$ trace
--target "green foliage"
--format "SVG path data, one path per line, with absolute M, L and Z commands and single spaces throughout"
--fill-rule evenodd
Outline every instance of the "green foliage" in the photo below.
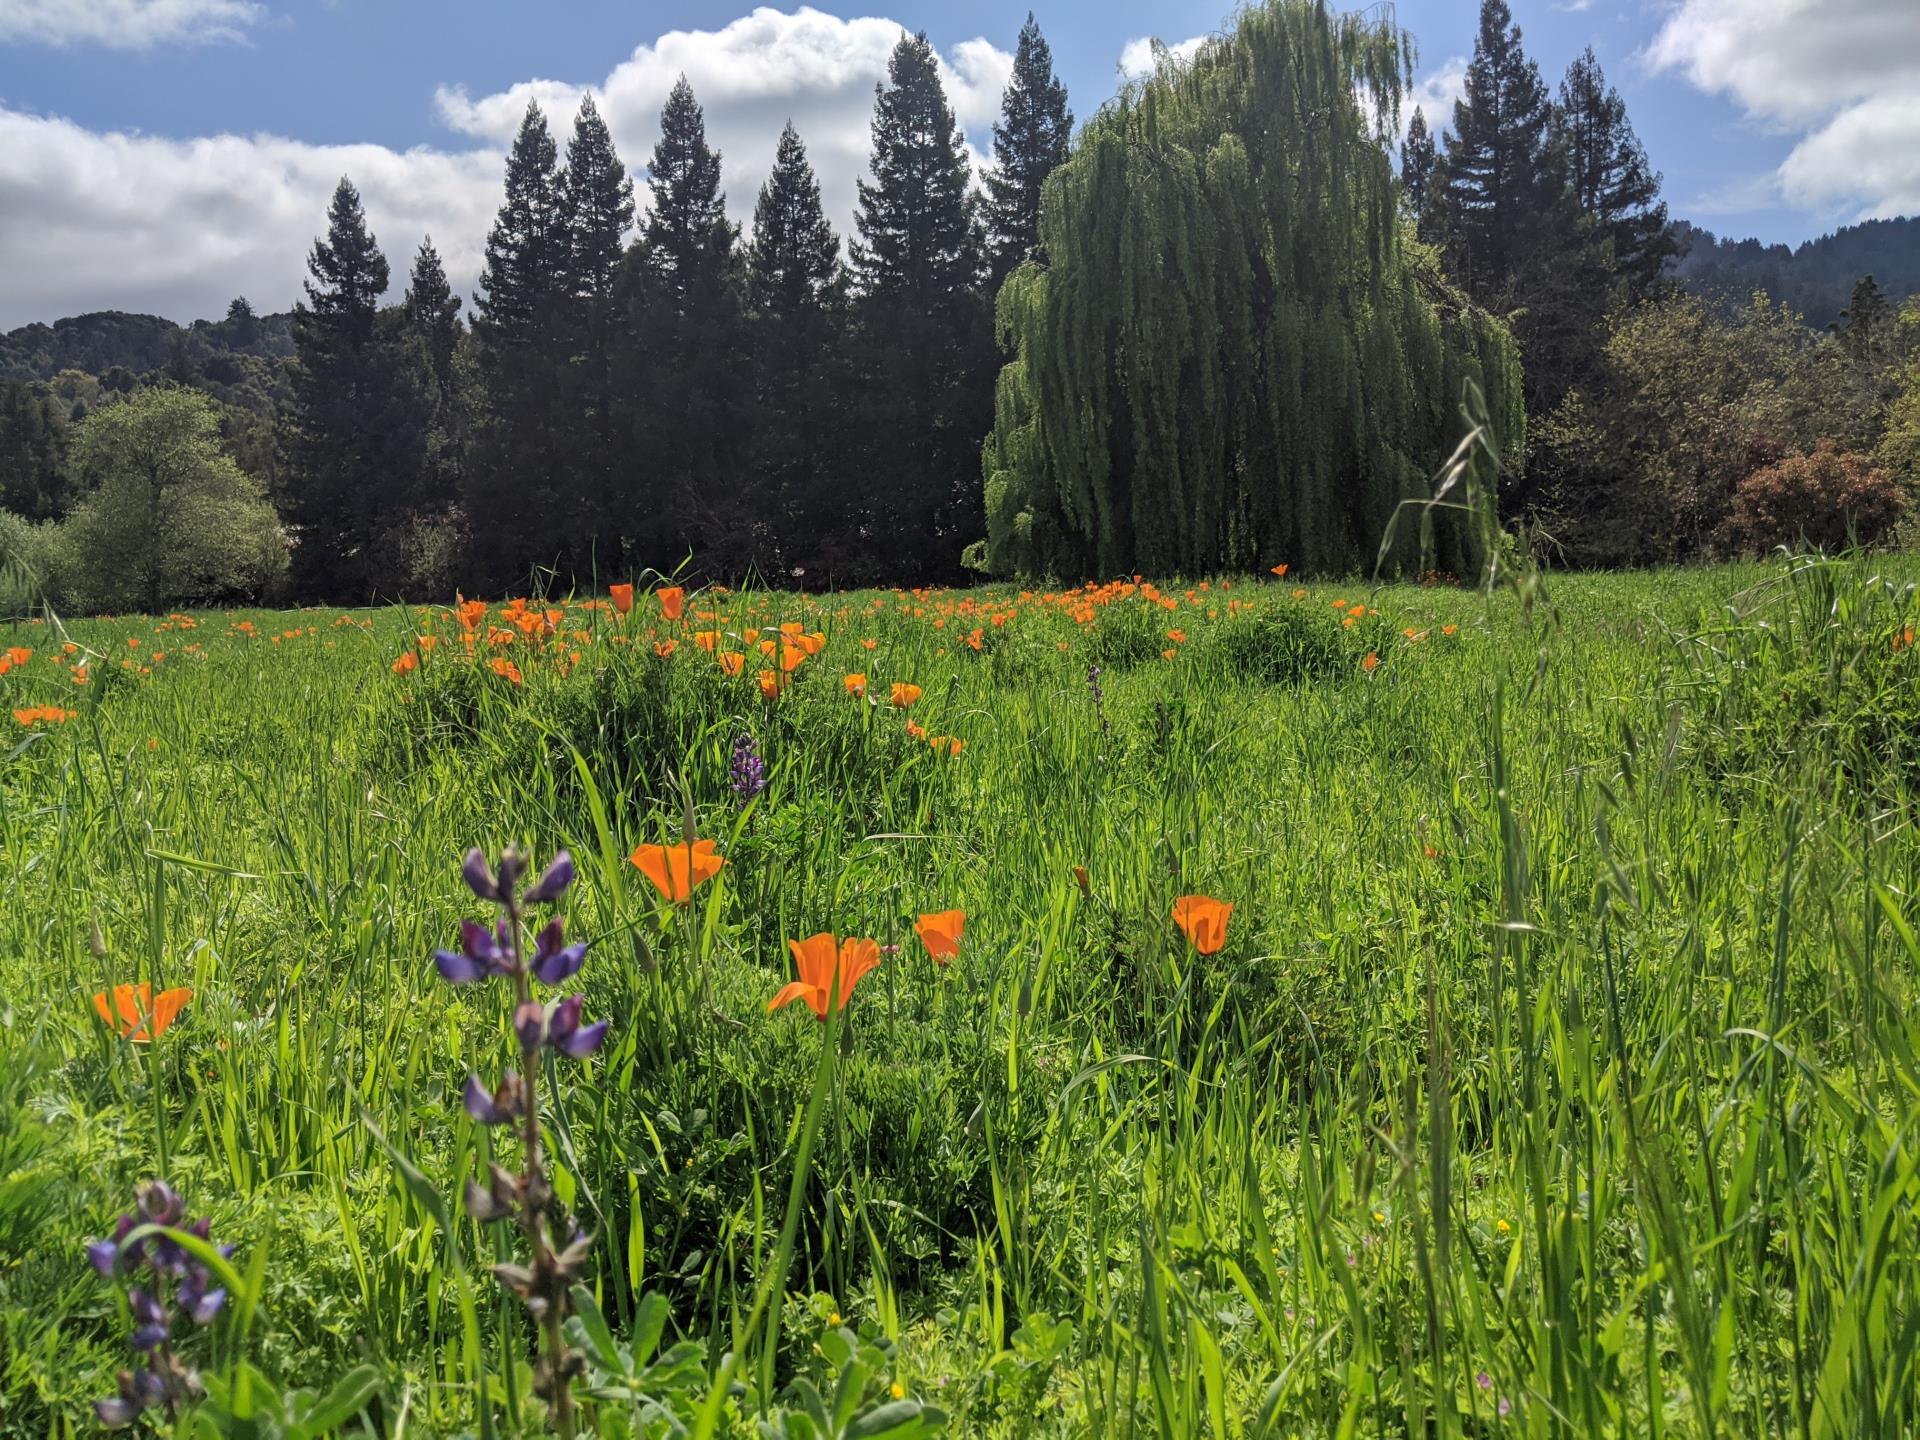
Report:
M 13 743 L 0 797 L 0 1429 L 78 1433 L 126 1360 L 120 1319 L 81 1255 L 160 1157 L 246 1266 L 270 1244 L 251 1335 L 224 1323 L 183 1343 L 210 1383 L 189 1435 L 230 1427 L 235 1367 L 249 1365 L 255 1432 L 537 1434 L 526 1327 L 493 1295 L 487 1235 L 454 1210 L 461 1181 L 503 1153 L 459 1108 L 460 1086 L 498 1052 L 508 1015 L 499 993 L 440 985 L 427 958 L 474 909 L 453 871 L 468 840 L 573 851 L 568 936 L 593 942 L 585 999 L 617 1027 L 593 1062 L 567 1069 L 544 1116 L 560 1197 L 596 1238 L 571 1340 L 587 1358 L 582 1434 L 858 1434 L 933 1422 L 969 1438 L 1386 1434 L 1801 1437 L 1800 1373 L 1840 1434 L 1915 1429 L 1915 1355 L 1873 1337 L 1917 1302 L 1920 1223 L 1911 1156 L 1920 961 L 1899 901 L 1917 885 L 1913 561 L 1894 556 L 1560 580 L 1526 612 L 1465 587 L 1217 581 L 1176 605 L 1019 593 L 690 596 L 725 631 L 797 620 L 829 640 L 774 702 L 691 643 L 654 655 L 645 601 L 623 620 L 570 603 L 560 638 L 478 650 L 519 659 L 523 685 L 468 663 L 451 622 L 415 611 L 76 621 L 67 630 L 102 673 L 76 690 L 55 633 L 19 627 L 35 657 L 1 677 L 13 705 L 68 704 L 82 713 Z M 791 971 L 783 941 L 826 928 L 902 946 L 862 981 L 841 1029 L 765 1005 Z M 678 834 L 688 807 L 730 862 L 685 911 L 659 903 L 626 856 L 635 841 Z M 93 989 L 146 978 L 196 995 L 157 1047 L 119 1043 L 91 1013 Z M 1199 891 L 1236 904 L 1225 946 L 1201 958 L 1168 919 L 1175 897 Z M 1175 650 L 1085 682 L 1109 612 Z M 912 917 L 952 904 L 969 915 L 962 953 L 941 969 L 916 948 Z M 768 790 L 744 806 L 728 787 L 728 751 L 746 729 L 767 759 Z M 111 662 L 133 639 L 171 653 L 148 676 Z M 412 674 L 387 668 L 423 631 L 440 639 Z M 968 746 L 936 761 L 906 719 Z M 883 703 L 891 679 L 925 687 L 909 713 Z M 857 668 L 882 700 L 864 705 L 838 683 Z
M 1075 155 L 1048 179 L 1040 224 L 1048 265 L 1017 270 L 999 294 L 999 331 L 1013 358 L 999 377 L 994 428 L 982 460 L 989 517 L 986 562 L 998 574 L 1194 573 L 1287 562 L 1302 570 L 1339 570 L 1369 556 L 1399 502 L 1416 496 L 1458 435 L 1456 408 L 1468 378 L 1487 389 L 1503 444 L 1519 450 L 1518 367 L 1504 329 L 1449 289 L 1401 229 L 1394 176 L 1380 137 L 1401 92 L 1406 41 L 1391 25 L 1283 0 L 1242 11 L 1234 30 L 1128 90 L 1084 127 Z M 1433 564 L 1462 572 L 1474 569 L 1465 531 L 1443 523 Z M 1355 94 L 1364 88 L 1380 108 L 1369 116 Z M 1410 542 L 1392 563 L 1421 562 Z
M 56 596 L 59 579 L 60 544 L 57 528 L 50 524 L 35 525 L 11 511 L 0 510 L 0 619 L 20 619 L 29 615 L 44 601 Z
M 75 432 L 74 463 L 91 487 L 57 531 L 60 585 L 80 609 L 159 612 L 170 606 L 267 594 L 288 570 L 287 548 L 277 515 L 256 484 L 221 449 L 213 406 L 198 392 L 156 387 L 96 410 Z

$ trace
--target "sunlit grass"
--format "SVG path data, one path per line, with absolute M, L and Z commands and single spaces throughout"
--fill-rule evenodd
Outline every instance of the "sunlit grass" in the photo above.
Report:
M 15 626 L 4 689 L 11 733 L 0 807 L 0 1432 L 76 1434 L 124 1361 L 123 1327 L 80 1251 L 161 1165 L 222 1237 L 271 1256 L 251 1351 L 283 1383 L 322 1387 L 364 1359 L 382 1376 L 367 1423 L 422 1435 L 532 1425 L 527 1327 L 483 1280 L 496 1238 L 462 1217 L 449 1237 L 396 1155 L 451 1204 L 489 1142 L 457 1097 L 508 1045 L 498 1005 L 437 983 L 429 957 L 471 909 L 456 870 L 468 845 L 573 851 L 570 933 L 595 940 L 586 1000 L 614 1028 L 598 1057 L 567 1072 L 547 1129 L 555 1186 L 596 1237 L 597 1301 L 618 1334 L 656 1291 L 683 1335 L 755 1390 L 827 1367 L 813 1347 L 836 1315 L 895 1339 L 892 1384 L 942 1405 L 956 1435 L 1908 1435 L 1920 1426 L 1920 1025 L 1912 812 L 1920 718 L 1909 562 L 1857 561 L 1557 580 L 1533 612 L 1461 589 L 1240 579 L 1062 599 L 1016 592 L 689 595 L 684 615 L 557 603 L 553 634 L 490 610 L 469 653 L 452 610 L 224 614 Z M 765 1008 L 794 974 L 786 942 L 822 933 L 873 938 L 886 956 L 852 996 L 834 1066 L 808 1005 Z M 98 1020 L 91 994 L 132 981 L 195 992 L 159 1045 L 128 1045 Z M 666 904 L 628 855 L 680 837 L 689 821 L 729 862 L 684 908 Z M 1199 957 L 1171 918 L 1186 893 L 1233 903 L 1225 947 Z M 960 955 L 936 967 L 914 921 L 953 908 L 966 913 Z M 740 734 L 765 758 L 766 792 L 742 804 L 729 769 Z M 785 1264 L 777 1351 L 755 1310 Z M 801 1146 L 811 1149 L 789 1247 L 781 1234 Z M 781 622 L 826 641 L 789 668 Z

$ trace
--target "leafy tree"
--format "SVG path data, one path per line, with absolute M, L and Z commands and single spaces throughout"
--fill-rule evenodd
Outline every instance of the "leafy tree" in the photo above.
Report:
M 757 417 L 752 488 L 738 533 L 751 536 L 750 559 L 807 574 L 831 573 L 845 565 L 832 546 L 848 527 L 836 504 L 848 384 L 844 355 L 846 282 L 838 240 L 822 209 L 818 182 L 791 122 L 783 129 L 773 170 L 757 196 L 747 274 Z
M 989 379 L 994 355 L 982 289 L 982 237 L 969 193 L 969 166 L 929 41 L 923 34 L 902 37 L 890 57 L 888 83 L 876 91 L 870 182 L 861 180 L 851 263 L 858 290 L 860 429 L 866 447 L 858 466 L 869 481 L 851 497 L 856 536 L 867 552 L 870 577 L 891 571 L 923 580 L 953 575 L 961 547 L 981 532 L 977 445 L 991 422 Z
M 684 553 L 731 533 L 741 473 L 748 463 L 752 377 L 746 348 L 737 229 L 726 217 L 719 156 L 707 144 L 703 113 L 683 75 L 669 94 L 649 169 L 651 204 L 640 241 L 628 252 L 617 289 L 625 330 L 617 384 L 632 417 L 635 453 L 645 458 L 644 484 L 630 487 L 623 500 L 623 531 L 633 561 L 668 568 Z
M 155 386 L 94 410 L 74 435 L 74 466 L 91 487 L 60 529 L 62 580 L 80 608 L 160 612 L 168 607 L 239 597 L 257 598 L 285 574 L 289 560 L 277 515 L 257 484 L 221 450 L 215 409 L 207 397 L 186 389 Z
M 1371 563 L 1396 506 L 1425 492 L 1427 478 L 1457 442 L 1464 381 L 1484 386 L 1501 443 L 1516 453 L 1523 433 L 1516 360 L 1506 331 L 1431 271 L 1429 251 L 1404 246 L 1393 163 L 1380 138 L 1397 101 L 1409 41 L 1387 21 L 1334 14 L 1311 0 L 1270 0 L 1241 12 L 1235 31 L 1124 93 L 1083 128 L 1073 155 L 1050 180 L 1041 227 L 1048 266 L 1017 269 L 999 297 L 999 322 L 1015 357 L 1000 374 L 994 429 L 984 450 L 988 567 L 999 573 L 1082 575 L 1205 573 L 1224 568 L 1340 570 Z M 1469 573 L 1473 559 L 1463 529 L 1442 521 L 1424 556 L 1412 525 L 1395 560 Z
M 995 164 L 984 177 L 993 288 L 1038 245 L 1041 190 L 1048 175 L 1068 156 L 1073 121 L 1065 88 L 1053 72 L 1051 51 L 1030 11 L 1019 36 L 1013 69 L 1002 99 L 1002 114 L 993 131 Z
M 528 565 L 565 563 L 566 505 L 552 468 L 564 442 L 559 377 L 564 353 L 562 287 L 569 257 L 555 147 L 542 110 L 530 102 L 508 156 L 503 204 L 488 237 L 474 324 L 486 403 L 466 486 L 478 572 L 474 579 L 489 585 L 505 585 L 524 576 Z
M 1611 265 L 1628 299 L 1639 299 L 1657 282 L 1677 248 L 1669 226 L 1666 205 L 1659 200 L 1660 175 L 1651 169 L 1617 90 L 1609 86 L 1590 46 L 1572 63 L 1562 83 L 1553 116 L 1555 141 L 1563 156 L 1575 200 L 1598 234 L 1611 241 Z
M 1778 546 L 1811 544 L 1833 554 L 1854 543 L 1871 546 L 1882 539 L 1907 510 L 1907 499 L 1900 486 L 1863 455 L 1839 450 L 1831 439 L 1821 439 L 1809 453 L 1790 455 L 1743 478 L 1737 485 L 1728 517 L 1717 536 L 1727 551 L 1737 555 L 1762 555 Z
M 328 230 L 312 247 L 304 300 L 295 310 L 296 362 L 292 372 L 292 404 L 286 447 L 298 482 L 288 496 L 290 517 L 298 534 L 297 581 L 308 596 L 370 598 L 385 579 L 369 568 L 370 546 L 393 508 L 395 471 L 407 473 L 408 421 L 396 383 L 395 350 L 376 325 L 380 301 L 389 282 L 389 266 L 369 231 L 357 190 L 343 177 L 330 203 Z

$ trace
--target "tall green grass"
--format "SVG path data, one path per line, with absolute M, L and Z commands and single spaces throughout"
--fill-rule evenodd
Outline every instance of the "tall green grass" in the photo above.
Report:
M 556 1186 L 597 1238 L 594 1295 L 610 1344 L 691 1342 L 715 1434 L 751 1434 L 754 1411 L 852 1367 L 840 1330 L 866 1328 L 872 1384 L 939 1404 L 963 1436 L 1900 1436 L 1920 1432 L 1920 940 L 1916 936 L 1914 567 L 1805 558 L 1763 567 L 1557 580 L 1550 608 L 1444 588 L 1217 583 L 1171 614 L 1122 600 L 1081 628 L 1053 607 L 979 591 L 980 617 L 940 614 L 957 596 L 757 597 L 767 620 L 804 619 L 830 642 L 772 705 L 688 644 L 668 660 L 601 635 L 565 677 L 531 666 L 519 690 L 434 653 L 416 676 L 387 670 L 418 621 L 410 612 L 205 615 L 190 633 L 131 618 L 68 627 L 96 658 L 86 688 L 41 657 L 0 679 L 12 705 L 70 705 L 74 720 L 9 740 L 0 805 L 0 1433 L 79 1435 L 124 1358 L 118 1314 L 80 1252 L 160 1168 L 225 1237 L 269 1256 L 247 1347 L 258 1374 L 321 1392 L 363 1364 L 379 1381 L 349 1432 L 511 1434 L 535 1426 L 528 1328 L 485 1278 L 497 1241 L 453 1207 L 490 1140 L 458 1110 L 459 1084 L 505 1048 L 505 1014 L 434 981 L 429 956 L 465 913 L 456 864 L 469 844 L 573 850 L 572 931 L 596 939 L 587 1006 L 615 1031 L 546 1117 Z M 784 942 L 826 928 L 902 947 L 859 986 L 841 1033 L 763 1006 L 787 976 Z M 636 841 L 679 835 L 687 814 L 732 860 L 688 912 L 664 913 L 625 856 Z M 125 979 L 196 988 L 187 1016 L 152 1051 L 118 1042 L 91 1014 L 91 992 Z M 914 720 L 967 746 L 941 757 L 841 688 L 849 670 L 923 685 Z M 1189 890 L 1236 903 L 1227 949 L 1197 958 L 1167 918 Z M 916 949 L 914 914 L 964 907 L 966 951 L 943 971 Z M 770 790 L 744 809 L 728 790 L 728 750 L 746 729 L 767 756 Z M 1018 610 L 974 652 L 961 638 L 993 608 Z M 7 641 L 57 653 L 63 635 L 22 624 Z M 1378 610 L 1342 630 L 1332 600 Z M 168 652 L 145 678 L 119 660 Z

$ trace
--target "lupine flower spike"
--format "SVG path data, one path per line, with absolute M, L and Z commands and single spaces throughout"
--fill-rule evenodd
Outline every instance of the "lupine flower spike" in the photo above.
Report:
M 464 1086 L 463 1105 L 468 1115 L 481 1126 L 518 1126 L 524 1167 L 519 1175 L 493 1163 L 485 1183 L 469 1178 L 465 1188 L 466 1208 L 480 1222 L 515 1218 L 528 1244 L 528 1263 L 495 1265 L 495 1276 L 524 1303 L 542 1332 L 541 1358 L 535 1374 L 535 1391 L 546 1401 L 556 1429 L 565 1437 L 573 1434 L 572 1384 L 584 1362 L 568 1348 L 563 1327 L 572 1285 L 584 1269 L 592 1244 L 558 1205 L 542 1157 L 537 1087 L 542 1049 L 582 1060 L 602 1046 L 608 1023 L 582 1020 L 583 997 L 569 994 L 549 1007 L 533 994 L 533 983 L 555 987 L 572 978 L 583 966 L 587 945 L 566 943 L 564 918 L 555 915 L 534 933 L 530 952 L 525 943 L 525 908 L 558 901 L 577 878 L 572 858 L 563 851 L 523 893 L 524 858 L 509 848 L 495 868 L 477 848 L 465 858 L 462 875 L 476 897 L 499 906 L 500 914 L 492 928 L 471 919 L 463 922 L 459 949 L 437 951 L 433 958 L 439 974 L 452 984 L 471 985 L 504 976 L 514 988 L 513 1031 L 520 1050 L 520 1070 L 505 1072 L 493 1088 L 473 1074 Z M 563 1246 L 553 1236 L 569 1236 Z
M 155 1180 L 139 1186 L 134 1211 L 120 1215 L 112 1237 L 87 1244 L 89 1264 L 101 1277 L 133 1282 L 126 1294 L 135 1324 L 130 1343 L 142 1358 L 138 1368 L 119 1371 L 116 1395 L 95 1402 L 96 1417 L 104 1427 L 130 1426 L 147 1409 L 158 1409 L 171 1417 L 184 1405 L 204 1393 L 198 1375 L 176 1355 L 173 1341 L 183 1322 L 194 1327 L 210 1325 L 225 1308 L 226 1290 L 214 1286 L 210 1268 L 166 1234 L 137 1234 L 150 1226 L 180 1231 L 211 1243 L 211 1222 L 204 1218 L 188 1223 L 182 1199 L 163 1182 Z M 223 1258 L 232 1254 L 232 1245 L 215 1247 Z

